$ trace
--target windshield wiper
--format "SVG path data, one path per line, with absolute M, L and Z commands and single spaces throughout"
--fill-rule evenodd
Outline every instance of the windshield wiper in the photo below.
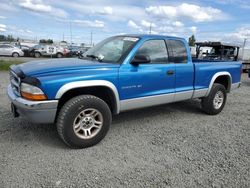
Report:
M 86 57 L 88 57 L 98 60 L 100 62 L 102 62 L 102 59 L 99 59 L 101 58 L 95 55 L 91 54 L 90 55 L 86 55 Z
M 88 57 L 98 59 L 98 56 L 92 54 L 90 55 L 86 55 L 86 57 Z

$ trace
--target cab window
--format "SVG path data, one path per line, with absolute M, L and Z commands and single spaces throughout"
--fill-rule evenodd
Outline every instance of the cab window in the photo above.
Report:
M 185 45 L 182 41 L 178 40 L 169 40 L 168 39 L 167 44 L 172 47 L 171 48 L 172 50 L 174 63 L 186 63 L 188 62 L 188 58 L 187 51 Z
M 141 46 L 136 53 L 136 57 L 138 55 L 142 55 L 147 56 L 149 57 L 151 61 L 149 62 L 152 64 L 163 64 L 168 63 L 168 53 L 165 42 L 164 40 L 151 40 L 144 42 Z

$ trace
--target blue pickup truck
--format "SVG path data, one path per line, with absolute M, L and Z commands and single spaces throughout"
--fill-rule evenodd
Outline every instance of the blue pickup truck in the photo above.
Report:
M 60 136 L 67 145 L 74 148 L 82 148 L 94 145 L 102 140 L 110 127 L 112 116 L 125 111 L 191 99 L 201 99 L 201 108 L 206 114 L 214 115 L 221 112 L 226 102 L 227 95 L 230 91 L 239 87 L 241 82 L 241 64 L 237 62 L 211 61 L 194 59 L 192 60 L 187 42 L 181 38 L 156 35 L 123 35 L 109 38 L 101 42 L 83 54 L 81 58 L 75 59 L 45 60 L 30 62 L 10 67 L 10 84 L 8 88 L 8 95 L 11 101 L 12 112 L 16 117 L 20 115 L 24 116 L 33 123 L 55 123 Z

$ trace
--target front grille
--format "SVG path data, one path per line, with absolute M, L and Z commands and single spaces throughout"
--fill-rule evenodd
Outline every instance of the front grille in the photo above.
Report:
M 21 82 L 19 77 L 11 70 L 10 71 L 10 80 L 11 86 L 13 90 L 14 93 L 18 96 L 20 96 L 20 82 Z

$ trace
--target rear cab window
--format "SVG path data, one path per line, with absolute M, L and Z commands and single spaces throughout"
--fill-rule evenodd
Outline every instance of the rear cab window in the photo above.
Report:
M 177 64 L 186 63 L 188 62 L 188 55 L 186 47 L 184 43 L 180 40 L 166 40 L 167 46 L 168 46 L 170 51 L 171 51 L 171 61 Z

